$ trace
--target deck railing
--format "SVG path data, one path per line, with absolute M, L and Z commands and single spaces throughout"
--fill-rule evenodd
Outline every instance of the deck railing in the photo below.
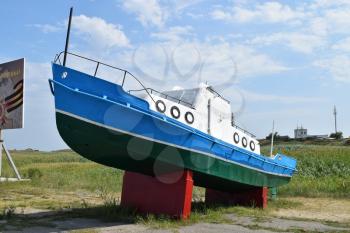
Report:
M 67 52 L 67 54 L 82 59 L 96 63 L 96 65 L 93 76 L 96 77 L 96 76 L 101 65 L 116 70 L 123 72 L 123 78 L 121 84 L 122 87 L 124 87 L 125 82 L 128 76 L 132 77 L 135 81 L 137 81 L 140 86 L 141 84 L 142 89 L 140 90 L 144 90 L 146 92 L 153 102 L 155 102 L 149 91 L 149 88 L 146 88 L 144 85 L 138 78 L 128 71 L 124 69 L 101 62 L 93 59 L 89 58 L 76 54 L 69 52 Z M 62 65 L 61 61 L 61 57 L 64 52 L 60 52 L 58 55 L 57 53 L 54 59 L 54 63 Z
M 182 100 L 174 97 L 168 94 L 163 93 L 151 88 L 147 88 L 150 93 L 161 97 L 165 99 L 168 99 L 172 101 L 186 106 L 190 108 L 195 109 L 195 108 L 192 104 Z M 129 93 L 134 92 L 143 91 L 143 89 L 139 89 L 137 90 L 130 90 L 128 91 Z

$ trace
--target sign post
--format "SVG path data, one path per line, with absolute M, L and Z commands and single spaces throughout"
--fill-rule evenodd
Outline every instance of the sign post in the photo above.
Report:
M 2 143 L 3 145 L 1 130 L 0 128 L 0 178 L 2 174 Z
M 11 156 L 9 152 L 6 148 L 2 136 L 2 131 L 5 129 L 14 129 L 23 128 L 23 114 L 24 72 L 24 58 L 21 59 L 1 64 L 0 65 L 0 181 L 18 181 L 23 180 L 20 175 Z M 10 165 L 16 176 L 16 178 L 6 178 L 2 177 L 2 153 L 3 149 Z

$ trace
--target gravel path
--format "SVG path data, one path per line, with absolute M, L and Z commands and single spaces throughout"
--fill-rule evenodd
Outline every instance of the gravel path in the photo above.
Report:
M 315 232 L 350 232 L 350 228 L 336 227 L 327 225 L 321 222 L 313 221 L 307 221 L 291 220 L 276 218 L 257 219 L 250 217 L 242 217 L 231 214 L 226 217 L 233 222 L 230 224 L 225 224 L 203 223 L 195 224 L 190 226 L 186 226 L 175 229 L 151 229 L 146 226 L 138 224 L 112 223 L 107 223 L 96 219 L 76 218 L 61 220 L 51 220 L 48 216 L 45 222 L 47 224 L 43 226 L 33 226 L 21 227 L 15 224 L 13 225 L 5 221 L 1 221 L 0 224 L 5 233 L 25 232 L 32 233 L 61 232 L 69 232 L 73 230 L 84 232 L 93 232 L 112 233 L 116 232 L 121 233 L 134 233 L 143 232 L 152 233 L 150 232 L 159 233 L 177 232 L 186 233 L 208 233 L 251 232 L 263 233 L 272 232 L 283 232 L 299 230 L 306 232 L 312 231 Z

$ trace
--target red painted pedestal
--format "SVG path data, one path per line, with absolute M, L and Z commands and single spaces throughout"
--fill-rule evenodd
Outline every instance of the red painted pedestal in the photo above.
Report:
M 185 219 L 190 217 L 193 185 L 192 172 L 190 171 L 184 171 L 182 175 L 176 174 L 167 174 L 162 177 L 157 178 L 127 171 L 124 173 L 122 194 L 121 201 L 121 205 L 126 207 L 135 208 L 138 212 L 143 213 L 162 214 L 177 218 Z M 175 183 L 165 183 L 160 181 L 171 180 L 172 175 L 177 178 Z
M 232 192 L 233 193 L 224 192 L 210 189 L 206 189 L 205 200 L 206 204 L 214 204 L 233 205 L 237 205 L 252 206 L 256 207 L 265 208 L 267 207 L 267 200 L 268 188 L 266 187 L 258 187 L 247 190 Z

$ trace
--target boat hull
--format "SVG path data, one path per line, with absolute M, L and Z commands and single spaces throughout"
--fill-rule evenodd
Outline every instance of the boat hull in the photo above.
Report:
M 202 154 L 178 148 L 161 143 L 148 140 L 108 128 L 103 127 L 86 119 L 82 119 L 78 117 L 59 112 L 56 112 L 56 119 L 59 132 L 62 137 L 69 147 L 84 157 L 95 162 L 116 168 L 140 173 L 152 176 L 156 176 L 167 172 L 171 173 L 187 169 L 193 171 L 195 185 L 203 187 L 226 191 L 242 190 L 251 186 L 259 186 L 276 187 L 288 183 L 291 177 L 278 176 L 267 174 Z
M 52 83 L 55 97 L 56 117 L 57 128 L 61 136 L 68 146 L 84 157 L 98 163 L 124 170 L 131 171 L 153 176 L 157 176 L 166 173 L 178 172 L 187 169 L 193 171 L 194 185 L 225 191 L 230 191 L 247 188 L 254 186 L 276 187 L 289 182 L 294 169 L 285 166 L 284 161 L 288 162 L 288 157 L 280 156 L 279 164 L 274 163 L 271 159 L 251 153 L 230 145 L 166 117 L 159 113 L 150 110 L 147 102 L 124 92 L 120 86 L 105 81 L 65 67 L 53 64 L 54 79 Z

